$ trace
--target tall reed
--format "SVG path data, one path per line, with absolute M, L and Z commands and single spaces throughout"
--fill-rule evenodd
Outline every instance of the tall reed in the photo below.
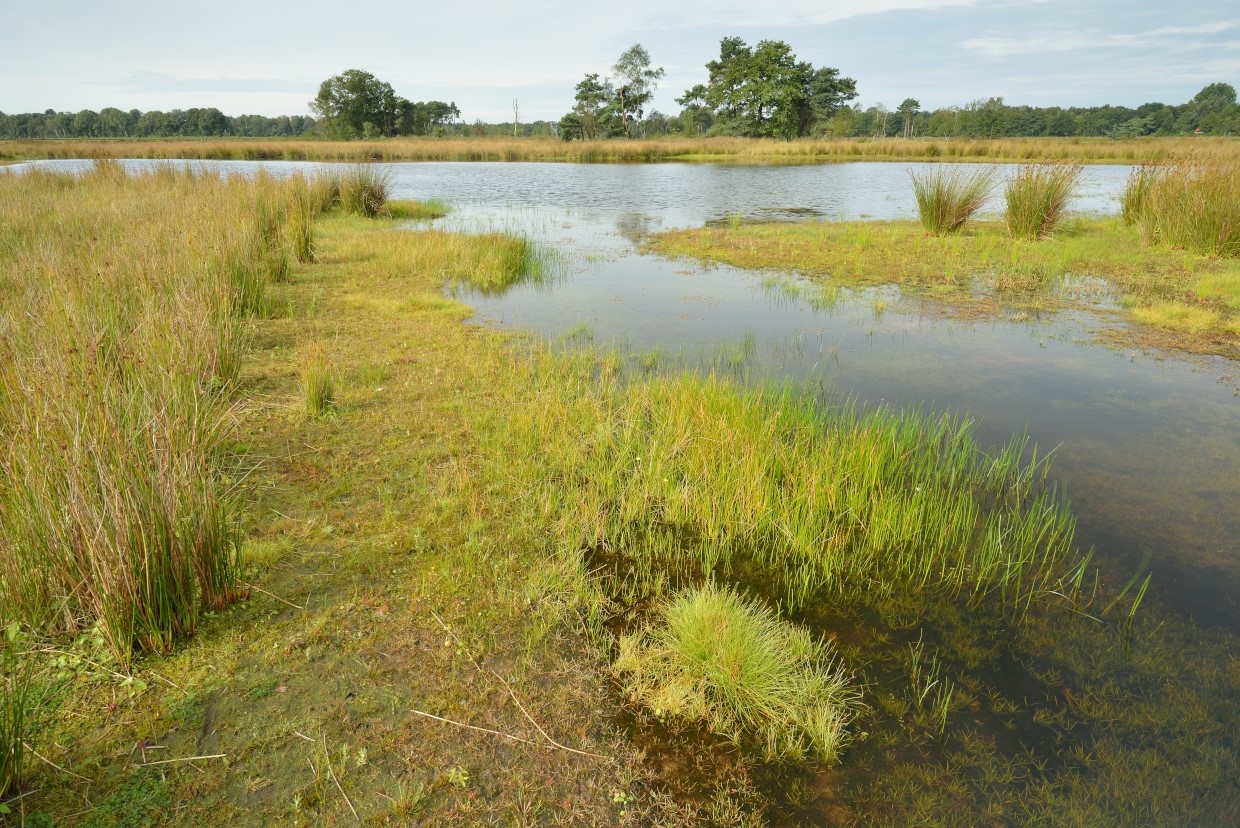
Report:
M 245 314 L 261 311 L 265 284 L 287 274 L 285 187 L 266 176 L 253 181 L 195 171 L 164 169 L 133 177 L 105 165 L 81 177 L 35 172 L 0 177 L 0 443 L 0 620 L 19 620 L 49 633 L 70 632 L 98 624 L 116 657 L 125 663 L 135 647 L 164 650 L 195 629 L 201 608 L 218 609 L 239 597 L 235 495 L 216 461 L 228 424 L 229 392 L 246 346 Z
M 971 171 L 936 167 L 922 176 L 910 171 L 920 219 L 926 230 L 936 235 L 955 233 L 984 205 L 993 190 L 995 177 L 994 168 L 978 168 Z
M 1125 196 L 1125 216 L 1129 199 L 1136 200 L 1138 187 L 1140 191 L 1139 205 L 1134 207 L 1135 222 L 1145 242 L 1182 248 L 1204 255 L 1220 257 L 1240 256 L 1240 161 L 1193 157 L 1150 171 L 1140 180 L 1130 179 Z
M 1012 235 L 1017 238 L 1042 239 L 1050 236 L 1062 218 L 1066 205 L 1076 192 L 1083 167 L 1078 163 L 1059 163 L 1025 165 L 1009 181 L 1005 190 L 1007 228 Z
M 343 210 L 348 213 L 371 218 L 384 214 L 390 193 L 392 176 L 390 172 L 370 165 L 360 164 L 338 176 L 339 201 Z

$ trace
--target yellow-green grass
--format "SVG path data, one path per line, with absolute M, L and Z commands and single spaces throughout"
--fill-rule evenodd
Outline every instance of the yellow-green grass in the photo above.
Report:
M 1203 255 L 1240 258 L 1240 164 L 1235 159 L 1194 155 L 1160 167 L 1140 167 L 1130 178 L 1123 197 L 1125 218 L 1137 227 L 1146 242 L 1190 250 Z
M 421 220 L 441 218 L 447 215 L 449 209 L 447 205 L 440 201 L 432 199 L 424 201 L 402 200 L 388 200 L 388 212 L 392 218 L 411 220 Z
M 716 383 L 700 389 L 687 379 L 644 388 L 619 381 L 619 360 L 601 354 L 562 358 L 462 323 L 470 311 L 441 293 L 446 280 L 466 280 L 478 261 L 502 262 L 516 253 L 486 257 L 481 247 L 521 247 L 517 240 L 395 230 L 397 223 L 334 214 L 320 222 L 318 264 L 293 267 L 289 281 L 268 286 L 277 314 L 249 320 L 252 347 L 236 384 L 232 440 L 222 447 L 245 495 L 243 558 L 253 597 L 203 621 L 198 635 L 172 653 L 135 660 L 132 681 L 110 673 L 107 649 L 91 634 L 64 650 L 70 690 L 36 746 L 49 761 L 89 782 L 37 761 L 27 795 L 12 808 L 48 824 L 119 824 L 135 815 L 169 825 L 370 824 L 755 824 L 764 809 L 753 765 L 744 762 L 674 801 L 662 787 L 685 784 L 671 751 L 649 765 L 610 722 L 608 619 L 619 607 L 609 596 L 657 591 L 652 578 L 638 585 L 608 563 L 616 548 L 636 556 L 622 532 L 583 552 L 582 530 L 629 515 L 672 531 L 671 488 L 643 458 L 710 457 L 720 417 L 736 426 L 733 450 L 702 480 L 717 491 L 735 457 L 754 463 L 769 444 L 754 437 L 801 432 L 735 413 L 789 410 Z M 1226 816 L 1217 803 L 1236 773 L 1219 739 L 1236 715 L 1223 658 L 1169 634 L 1183 627 L 1139 616 L 1128 648 L 1112 628 L 1065 606 L 1034 630 L 1001 611 L 1002 601 L 939 601 L 944 592 L 900 589 L 877 601 L 883 625 L 839 648 L 844 663 L 876 687 L 889 665 L 877 662 L 885 638 L 923 620 L 947 631 L 951 623 L 926 614 L 956 612 L 971 625 L 943 635 L 939 660 L 959 693 L 974 692 L 960 666 L 996 663 L 1006 672 L 1051 658 L 1088 685 L 1055 691 L 1049 710 L 1067 736 L 1086 728 L 1100 748 L 1079 754 L 1066 772 L 1003 755 L 968 754 L 970 797 L 942 798 L 943 757 L 908 741 L 908 722 L 879 708 L 854 726 L 894 740 L 890 755 L 850 771 L 866 739 L 829 778 L 792 775 L 781 790 L 831 790 L 836 815 L 863 823 L 896 808 L 896 824 L 977 823 L 997 794 L 1015 815 L 1048 815 L 1057 807 L 1104 814 L 1117 790 L 1131 807 L 1154 807 L 1165 823 L 1184 813 Z M 298 385 L 298 345 L 331 341 L 338 377 L 335 414 L 307 420 Z M 1029 604 L 1029 618 L 1058 609 L 1063 597 L 1047 594 Z M 1028 716 L 1044 702 L 1021 696 L 1006 705 Z M 615 487 L 622 475 L 640 476 L 631 498 Z M 612 480 L 582 487 L 578 478 L 593 468 Z M 918 768 L 928 780 L 919 788 L 899 784 Z M 615 451 L 629 427 L 634 450 Z M 663 582 L 674 587 L 682 576 L 665 569 Z M 957 756 L 954 723 L 944 743 Z M 796 460 L 795 439 L 779 455 Z M 1123 770 L 1158 770 L 1140 779 Z
M 219 610 L 243 593 L 236 556 L 234 490 L 216 455 L 230 425 L 230 399 L 248 337 L 245 319 L 266 309 L 266 289 L 287 275 L 289 255 L 284 232 L 285 208 L 294 186 L 262 176 L 252 182 L 191 171 L 163 170 L 131 179 L 113 163 L 103 163 L 82 178 L 37 172 L 0 176 L 0 328 L 6 344 L 0 356 L 0 560 L 0 616 L 48 633 L 74 634 L 96 626 L 119 661 L 125 663 L 134 647 L 163 651 L 196 628 L 201 609 Z
M 941 235 L 957 232 L 979 210 L 989 197 L 994 183 L 994 168 L 980 168 L 967 173 L 942 167 L 937 167 L 923 174 L 911 173 L 914 192 L 922 225 L 930 233 Z
M 1240 318 L 1234 295 L 1240 282 L 1240 262 L 1143 244 L 1137 230 L 1116 219 L 1069 219 L 1051 239 L 1034 242 L 1011 237 L 1001 222 L 979 222 L 947 238 L 927 235 L 917 222 L 830 222 L 704 227 L 654 235 L 648 244 L 654 252 L 749 268 L 795 271 L 808 276 L 829 278 L 834 286 L 895 284 L 947 300 L 966 312 L 990 312 L 997 302 L 1058 307 L 1069 301 L 1066 293 L 1055 289 L 1065 277 L 1090 276 L 1104 278 L 1127 307 L 1138 308 L 1174 301 L 1202 312 L 1215 323 L 1192 331 L 1135 330 L 1138 339 L 1148 331 L 1165 344 L 1193 351 L 1234 355 L 1237 343 L 1234 328 Z
M 1080 163 L 1053 163 L 1027 165 L 1019 169 L 1006 184 L 1004 194 L 1006 204 L 1005 219 L 1009 232 L 1015 237 L 1035 240 L 1048 238 L 1061 222 L 1067 203 L 1077 190 L 1082 168 Z
M 319 341 L 303 343 L 299 353 L 299 379 L 307 413 L 311 416 L 320 416 L 333 406 L 335 394 L 332 371 L 325 346 Z
M 861 692 L 834 658 L 832 650 L 803 629 L 787 622 L 762 604 L 726 588 L 708 585 L 689 589 L 663 601 L 657 609 L 655 623 L 640 632 L 622 637 L 614 667 L 631 699 L 645 705 L 656 717 L 706 723 L 710 729 L 742 747 L 754 747 L 768 759 L 801 759 L 807 755 L 834 764 L 851 737 L 847 729 L 858 711 Z
M 857 160 L 1007 161 L 1023 162 L 1074 161 L 1089 163 L 1155 163 L 1189 152 L 1232 159 L 1240 154 L 1240 142 L 1233 138 L 1149 138 L 1116 140 L 1100 138 L 917 139 L 825 138 L 792 140 L 729 138 L 687 138 L 675 136 L 648 140 L 564 141 L 548 138 L 397 138 L 368 141 L 346 141 L 230 138 L 198 139 L 21 140 L 0 142 L 0 156 L 17 159 L 124 158 L 231 160 L 305 160 L 333 162 L 382 161 L 500 161 L 651 162 L 677 160 L 726 161 L 745 163 L 809 163 Z

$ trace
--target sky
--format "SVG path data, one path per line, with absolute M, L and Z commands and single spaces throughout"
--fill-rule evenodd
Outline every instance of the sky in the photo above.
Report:
M 0 112 L 156 109 L 215 107 L 228 114 L 304 115 L 322 80 L 351 68 L 369 71 L 408 99 L 454 101 L 467 121 L 512 121 L 515 98 L 521 122 L 559 118 L 573 105 L 574 85 L 589 72 L 607 76 L 619 55 L 637 42 L 665 72 L 653 107 L 670 115 L 680 110 L 674 99 L 706 77 L 705 63 L 718 56 L 720 39 L 737 35 L 752 45 L 763 39 L 785 40 L 800 60 L 834 68 L 857 81 L 858 103 L 894 108 L 911 96 L 926 110 L 999 95 L 1009 104 L 1081 106 L 1188 102 L 1204 85 L 1222 81 L 1240 87 L 1240 4 L 1233 0 L 793 0 L 632 0 L 599 4 L 588 0 L 435 0 L 373 0 L 280 2 L 216 0 L 208 4 L 137 0 L 43 0 L 0 12 Z

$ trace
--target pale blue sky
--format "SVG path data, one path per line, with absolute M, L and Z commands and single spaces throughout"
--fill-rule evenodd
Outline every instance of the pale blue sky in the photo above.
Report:
M 570 0 L 390 2 L 377 0 L 277 2 L 222 0 L 190 6 L 162 0 L 45 0 L 0 12 L 0 112 L 117 108 L 146 110 L 215 106 L 228 114 L 304 114 L 322 79 L 350 68 L 366 69 L 412 100 L 455 100 L 466 120 L 510 120 L 512 98 L 519 98 L 521 120 L 557 119 L 572 105 L 573 87 L 588 71 L 606 75 L 620 52 L 639 41 L 667 73 L 654 102 L 665 113 L 679 111 L 672 99 L 705 78 L 704 63 L 717 56 L 719 39 L 735 34 L 752 43 L 768 37 L 787 41 L 799 58 L 857 79 L 860 103 L 896 106 L 906 97 L 918 98 L 925 108 L 964 104 L 975 98 L 1002 96 L 1011 104 L 1072 105 L 1183 103 L 1209 82 L 1240 84 L 1240 5 L 1233 0 L 895 0 L 686 0 L 630 0 L 603 4 Z

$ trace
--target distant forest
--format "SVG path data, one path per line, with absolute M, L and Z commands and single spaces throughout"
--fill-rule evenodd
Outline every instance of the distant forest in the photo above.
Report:
M 1234 86 L 1219 82 L 1205 87 L 1189 102 L 1177 105 L 1150 103 L 1134 108 L 1119 106 L 1079 107 L 1036 107 L 1007 105 L 1002 98 L 979 99 L 962 106 L 924 111 L 915 99 L 907 99 L 893 110 L 881 105 L 844 105 L 814 127 L 814 135 L 829 137 L 893 137 L 905 135 L 983 138 L 1060 136 L 1129 138 L 1150 135 L 1240 135 L 1240 111 Z M 0 114 L 0 139 L 271 137 L 331 137 L 320 120 L 307 116 L 226 115 L 214 108 L 145 112 L 108 108 L 98 111 Z M 632 131 L 635 137 L 718 134 L 709 112 L 698 106 L 689 106 L 677 116 L 653 111 L 643 116 Z M 491 123 L 454 121 L 431 125 L 426 134 L 442 135 L 556 137 L 559 124 L 549 121 Z

